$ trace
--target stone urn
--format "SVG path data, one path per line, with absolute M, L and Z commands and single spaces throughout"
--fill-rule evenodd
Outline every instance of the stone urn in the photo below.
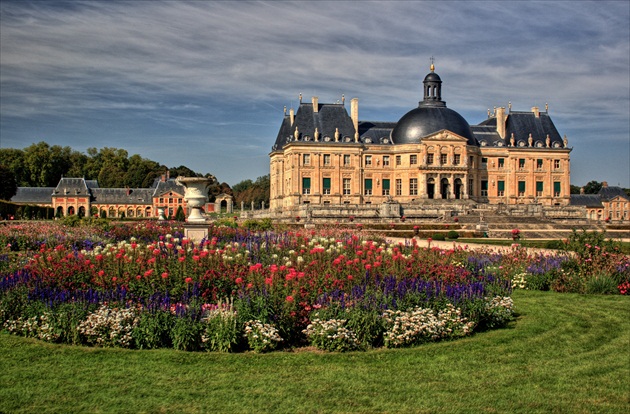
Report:
M 208 199 L 207 195 L 209 186 L 213 183 L 214 179 L 203 177 L 178 177 L 176 180 L 177 183 L 185 187 L 185 193 L 184 197 L 190 210 L 187 220 L 190 223 L 202 223 L 207 220 L 201 214 L 202 208 L 206 203 Z
M 158 212 L 158 220 L 162 221 L 166 220 L 165 213 L 165 207 L 160 206 L 160 207 L 157 208 Z

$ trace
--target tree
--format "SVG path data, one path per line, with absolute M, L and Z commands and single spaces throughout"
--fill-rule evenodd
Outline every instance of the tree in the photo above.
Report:
M 0 149 L 0 165 L 3 165 L 9 169 L 14 175 L 17 186 L 28 186 L 27 176 L 24 164 L 24 151 L 19 149 L 7 148 L 3 149 Z
M 15 176 L 13 172 L 7 167 L 3 165 L 0 165 L 0 200 L 4 200 L 9 201 L 17 192 L 17 184 Z
M 584 186 L 584 193 L 587 194 L 597 194 L 600 190 L 602 187 L 602 183 L 594 180 L 589 182 Z
M 580 194 L 581 187 L 574 185 L 570 185 L 570 194 Z
M 186 220 L 185 215 L 182 206 L 179 206 L 176 212 L 175 219 L 176 221 L 183 222 Z
M 181 176 L 190 177 L 202 177 L 202 175 L 197 173 L 185 166 L 181 165 L 179 167 L 175 168 L 170 168 L 169 171 L 170 176 L 174 178 Z

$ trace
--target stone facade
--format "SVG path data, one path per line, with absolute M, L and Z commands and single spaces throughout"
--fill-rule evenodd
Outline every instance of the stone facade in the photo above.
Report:
M 431 199 L 452 200 L 471 200 L 478 203 L 499 204 L 537 204 L 547 206 L 569 205 L 570 199 L 570 149 L 566 138 L 560 137 L 547 112 L 534 107 L 531 111 L 519 112 L 497 108 L 479 125 L 470 126 L 459 114 L 447 108 L 441 97 L 441 81 L 433 69 L 424 80 L 424 100 L 396 123 L 362 121 L 358 120 L 358 99 L 353 99 L 349 115 L 344 104 L 320 104 L 316 96 L 309 103 L 301 102 L 297 112 L 286 113 L 270 157 L 271 198 L 270 208 L 277 211 L 302 204 L 379 204 L 392 200 L 402 204 L 424 202 Z

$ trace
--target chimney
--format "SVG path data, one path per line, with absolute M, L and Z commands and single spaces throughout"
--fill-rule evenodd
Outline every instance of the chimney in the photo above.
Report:
M 355 131 L 356 132 L 358 133 L 358 124 L 359 120 L 358 109 L 358 105 L 359 101 L 358 98 L 352 98 L 351 103 L 351 117 Z
M 505 138 L 506 128 L 505 129 L 506 123 L 505 108 L 503 107 L 498 107 L 500 108 L 496 108 L 496 116 L 497 132 L 503 140 Z
M 293 108 L 291 108 L 289 114 L 290 112 L 290 126 L 293 126 L 295 118 L 295 112 Z
M 314 96 L 313 95 L 312 100 L 313 112 L 316 113 L 318 112 L 318 97 Z
M 538 118 L 540 117 L 540 114 L 539 107 L 535 106 L 533 107 L 532 108 L 532 112 L 533 112 L 535 117 Z
M 602 188 L 607 188 L 608 186 L 608 185 L 607 181 L 602 181 Z

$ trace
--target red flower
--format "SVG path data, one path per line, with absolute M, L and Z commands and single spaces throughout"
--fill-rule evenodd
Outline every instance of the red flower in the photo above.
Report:
M 187 277 L 186 279 L 185 277 L 185 283 L 187 284 L 192 283 L 193 279 L 191 277 Z
M 168 274 L 169 273 L 166 272 L 162 273 L 161 277 L 164 279 L 167 279 L 168 278 Z
M 235 283 L 240 284 L 244 281 L 243 280 L 241 277 L 239 277 L 235 279 Z
M 286 301 L 289 302 L 293 302 L 294 300 L 293 296 L 289 295 L 286 297 Z

